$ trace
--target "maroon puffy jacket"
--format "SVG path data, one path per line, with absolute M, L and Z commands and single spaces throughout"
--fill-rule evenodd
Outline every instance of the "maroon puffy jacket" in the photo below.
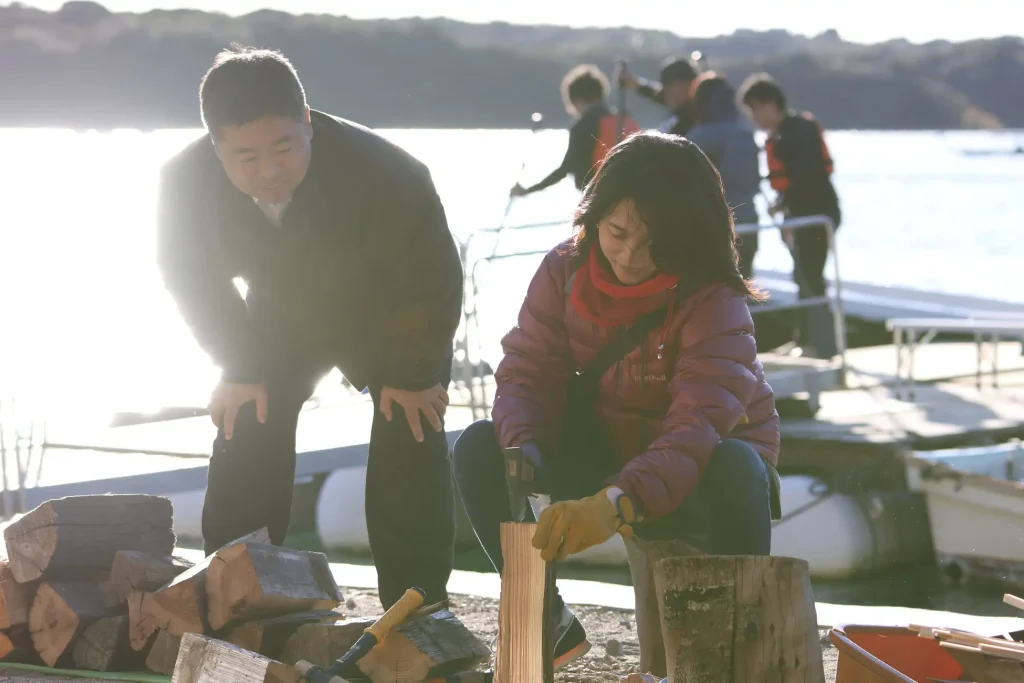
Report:
M 771 387 L 766 383 L 761 363 L 757 360 L 753 322 L 744 296 L 724 285 L 708 285 L 675 304 L 665 326 L 651 332 L 644 342 L 603 375 L 596 404 L 598 416 L 610 444 L 623 467 L 614 483 L 641 503 L 648 520 L 669 514 L 692 492 L 716 445 L 724 438 L 738 438 L 750 444 L 766 461 L 777 464 L 780 441 L 779 420 Z M 601 327 L 580 317 L 570 304 L 566 289 L 574 269 L 566 243 L 548 253 L 531 283 L 516 325 L 502 340 L 504 356 L 495 374 L 497 387 L 492 416 L 502 448 L 533 441 L 543 445 L 558 443 L 570 375 L 593 360 L 599 349 L 609 344 L 623 328 Z M 657 350 L 662 338 L 666 347 L 659 361 Z

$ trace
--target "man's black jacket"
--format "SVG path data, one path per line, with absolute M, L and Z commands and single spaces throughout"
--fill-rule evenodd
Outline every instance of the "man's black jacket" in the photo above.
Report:
M 217 158 L 209 134 L 196 141 L 166 164 L 161 175 L 158 223 L 158 260 L 166 285 L 200 345 L 223 370 L 223 381 L 246 383 L 264 381 L 278 369 L 309 357 L 338 366 L 354 386 L 385 385 L 401 389 L 422 390 L 449 376 L 453 337 L 459 321 L 463 281 L 460 256 L 427 168 L 402 149 L 363 126 L 314 111 L 311 166 L 278 227 L 271 224 L 251 199 L 231 185 Z M 240 297 L 232 279 L 241 278 L 249 287 L 245 301 Z

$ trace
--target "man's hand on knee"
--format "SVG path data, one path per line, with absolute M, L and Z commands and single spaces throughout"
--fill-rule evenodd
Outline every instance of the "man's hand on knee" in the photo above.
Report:
M 215 389 L 211 398 L 208 408 L 212 421 L 219 429 L 223 429 L 226 440 L 232 439 L 236 418 L 241 407 L 250 402 L 255 402 L 257 419 L 261 424 L 266 422 L 267 414 L 267 392 L 265 384 L 240 384 L 220 382 Z
M 403 408 L 411 432 L 417 442 L 424 442 L 424 437 L 420 415 L 424 416 L 436 432 L 440 432 L 443 428 L 443 420 L 449 401 L 448 393 L 441 384 L 437 384 L 430 388 L 422 391 L 411 391 L 395 389 L 387 386 L 382 388 L 380 402 L 380 410 L 390 423 L 393 416 L 392 407 L 395 402 Z

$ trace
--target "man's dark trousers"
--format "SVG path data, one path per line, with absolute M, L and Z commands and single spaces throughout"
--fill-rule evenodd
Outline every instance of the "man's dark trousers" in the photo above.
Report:
M 366 478 L 366 518 L 370 545 L 377 571 L 380 598 L 385 609 L 397 601 L 409 587 L 418 586 L 426 591 L 428 605 L 447 599 L 446 586 L 453 564 L 455 524 L 452 476 L 445 433 L 436 431 L 421 417 L 425 439 L 421 444 L 414 440 L 401 406 L 393 403 L 391 423 L 379 411 L 380 387 L 371 387 L 374 410 Z M 332 366 L 304 361 L 282 364 L 267 382 L 268 406 L 266 423 L 257 422 L 254 403 L 243 406 L 236 421 L 232 440 L 227 441 L 221 429 L 213 445 L 202 524 L 207 554 L 239 537 L 266 525 L 274 544 L 281 545 L 287 532 L 292 502 L 296 456 L 296 428 L 300 409 Z M 438 378 L 447 387 L 450 377 Z

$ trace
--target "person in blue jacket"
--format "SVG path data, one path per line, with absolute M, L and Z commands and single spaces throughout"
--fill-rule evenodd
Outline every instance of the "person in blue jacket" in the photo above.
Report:
M 695 123 L 686 136 L 699 146 L 718 169 L 728 202 L 733 211 L 736 225 L 759 222 L 754 200 L 760 190 L 761 178 L 758 147 L 753 132 L 742 115 L 736 102 L 736 93 L 726 79 L 711 72 L 705 72 L 694 84 L 692 103 Z M 740 269 L 744 279 L 752 276 L 753 262 L 758 246 L 758 234 L 753 232 L 737 236 L 737 247 L 740 257 Z

